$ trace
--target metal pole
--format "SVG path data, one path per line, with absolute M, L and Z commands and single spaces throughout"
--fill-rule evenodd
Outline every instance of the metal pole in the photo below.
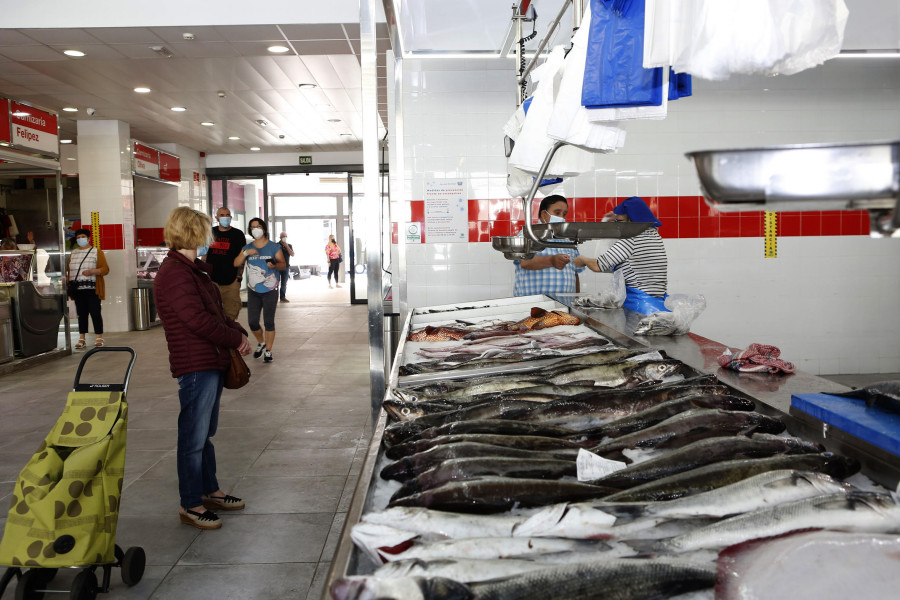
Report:
M 534 233 L 532 227 L 532 204 L 537 191 L 553 157 L 559 148 L 560 148 L 568 143 L 557 140 L 553 145 L 546 156 L 527 197 L 523 199 L 524 205 L 524 216 L 525 220 L 524 229 L 524 236 L 544 247 L 567 248 L 577 248 L 577 244 L 564 242 L 554 242 L 550 240 L 540 240 Z
M 368 283 L 367 295 L 370 366 L 370 394 L 373 425 L 380 411 L 385 390 L 384 328 L 382 257 L 382 203 L 379 192 L 379 140 L 377 126 L 376 11 L 376 0 L 360 0 L 360 19 L 362 106 L 362 124 L 364 184 L 364 199 L 366 210 L 366 252 Z
M 68 307 L 66 291 L 67 289 L 67 282 L 64 277 L 67 272 L 66 264 L 65 241 L 65 232 L 63 226 L 64 218 L 62 177 L 59 170 L 56 174 L 57 196 L 57 226 L 60 270 L 63 276 L 56 292 L 62 294 L 65 301 L 66 310 L 64 315 L 65 343 L 65 348 L 71 352 L 71 325 L 68 313 Z
M 584 0 L 572 0 L 573 10 L 573 30 L 577 30 L 580 26 L 584 12 Z
M 536 65 L 541 53 L 551 38 L 556 28 L 559 24 L 563 16 L 569 5 L 574 0 L 568 0 L 563 3 L 559 13 L 552 22 L 547 33 L 542 40 L 536 51 L 535 55 L 530 62 L 522 74 L 518 79 L 518 84 L 521 85 L 525 80 L 530 72 Z M 517 30 L 518 39 L 521 39 L 521 20 L 517 21 L 519 29 Z M 520 58 L 517 49 L 516 64 L 517 68 L 520 63 L 518 62 Z
M 519 14 L 518 7 L 513 6 L 513 15 L 515 34 L 515 38 L 513 42 L 515 50 L 515 68 L 517 73 L 522 63 L 522 55 L 523 49 L 520 41 L 523 37 L 523 17 Z M 522 105 L 523 100 L 521 90 L 521 83 L 524 79 L 524 75 L 517 76 L 516 95 L 516 104 L 517 108 Z

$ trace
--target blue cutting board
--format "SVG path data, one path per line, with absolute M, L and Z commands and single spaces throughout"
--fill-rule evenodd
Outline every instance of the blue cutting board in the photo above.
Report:
M 820 393 L 792 395 L 792 407 L 797 409 L 856 437 L 895 455 L 900 456 L 900 415 L 883 411 L 880 409 L 867 407 L 862 399 L 847 398 Z

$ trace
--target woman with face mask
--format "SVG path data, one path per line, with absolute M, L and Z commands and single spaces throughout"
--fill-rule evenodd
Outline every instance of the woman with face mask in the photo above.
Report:
M 230 364 L 229 348 L 235 348 L 243 355 L 250 353 L 250 345 L 243 327 L 225 315 L 219 290 L 211 279 L 212 265 L 198 259 L 199 251 L 207 248 L 211 237 L 211 220 L 209 216 L 186 207 L 180 207 L 170 212 L 163 234 L 170 249 L 154 281 L 154 291 L 158 313 L 164 327 L 172 376 L 178 380 L 180 409 L 178 419 L 177 452 L 176 458 L 180 501 L 179 517 L 182 523 L 204 530 L 219 529 L 223 522 L 215 512 L 244 509 L 243 500 L 225 493 L 219 486 L 216 476 L 216 455 L 211 439 L 216 433 L 225 372 Z
M 547 247 L 536 254 L 532 259 L 515 261 L 515 275 L 514 296 L 522 296 L 540 294 L 575 293 L 579 291 L 578 273 L 584 269 L 583 264 L 576 267 L 575 260 L 580 257 L 577 249 Z M 568 210 L 568 202 L 562 195 L 549 195 L 541 201 L 538 216 L 540 223 L 565 223 Z
M 273 361 L 273 350 L 275 335 L 275 324 L 274 319 L 278 301 L 278 285 L 280 277 L 279 271 L 285 270 L 286 266 L 281 245 L 268 239 L 266 224 L 260 219 L 254 218 L 249 221 L 249 229 L 254 241 L 246 245 L 234 261 L 234 267 L 240 267 L 246 263 L 246 271 L 248 275 L 248 295 L 247 304 L 248 324 L 258 343 L 254 355 L 254 359 L 264 355 L 264 362 L 268 363 Z M 262 312 L 265 335 L 260 327 L 260 312 Z
M 662 224 L 642 198 L 634 196 L 625 200 L 604 216 L 605 221 L 611 220 L 627 222 L 650 223 L 650 227 L 635 237 L 622 239 L 614 243 L 609 249 L 596 259 L 580 257 L 575 262 L 580 266 L 586 266 L 593 271 L 610 273 L 621 269 L 626 286 L 626 299 L 623 307 L 644 314 L 667 310 L 663 304 L 667 294 L 667 257 L 662 239 L 657 230 Z
M 333 274 L 334 280 L 334 286 L 338 288 L 342 287 L 338 284 L 338 277 L 341 260 L 341 249 L 337 244 L 334 235 L 330 235 L 329 240 L 325 248 L 326 259 L 329 264 L 327 279 L 329 283 L 329 288 L 332 288 L 331 279 Z
M 78 316 L 79 340 L 74 346 L 74 350 L 84 350 L 86 346 L 86 335 L 88 331 L 88 317 L 90 317 L 96 337 L 94 346 L 99 347 L 104 346 L 101 302 L 105 297 L 104 276 L 109 273 L 109 267 L 104 254 L 101 250 L 90 245 L 90 230 L 83 228 L 75 232 L 75 246 L 69 258 L 67 270 L 67 281 L 77 283 L 73 298 Z

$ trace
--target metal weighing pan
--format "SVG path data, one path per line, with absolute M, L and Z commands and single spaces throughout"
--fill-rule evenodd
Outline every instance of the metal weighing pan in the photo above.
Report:
M 892 209 L 900 196 L 900 141 L 847 144 L 811 144 L 743 149 L 698 151 L 685 154 L 695 163 L 703 193 L 710 205 L 721 211 L 793 210 Z
M 633 237 L 641 233 L 652 225 L 648 223 L 621 222 L 567 222 L 563 223 L 540 224 L 533 225 L 532 229 L 538 238 L 546 242 L 548 247 L 552 245 L 554 239 L 562 241 L 571 241 L 577 244 L 586 240 L 603 239 L 621 239 Z

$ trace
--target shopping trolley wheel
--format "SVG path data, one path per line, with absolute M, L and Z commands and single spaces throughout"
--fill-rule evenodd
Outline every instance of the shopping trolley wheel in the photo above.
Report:
M 123 582 L 129 586 L 135 586 L 141 579 L 145 570 L 146 556 L 142 547 L 129 547 L 121 561 L 121 574 Z
M 41 573 L 41 569 L 30 569 L 21 573 L 18 581 L 15 593 L 15 600 L 41 600 L 44 596 L 44 591 L 36 591 L 43 588 L 50 579 L 44 580 Z
M 69 595 L 70 600 L 94 600 L 98 592 L 98 584 L 96 576 L 92 569 L 88 568 L 81 571 L 74 580 Z

